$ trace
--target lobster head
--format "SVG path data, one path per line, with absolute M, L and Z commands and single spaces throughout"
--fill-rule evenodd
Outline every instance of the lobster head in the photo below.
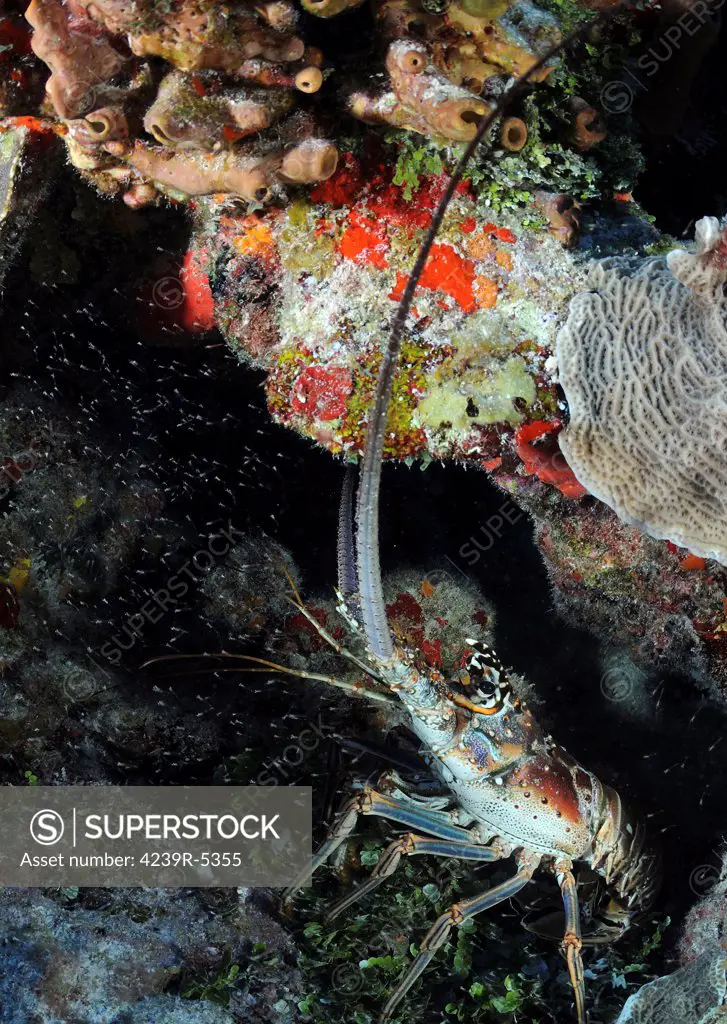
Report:
M 534 747 L 532 743 L 545 740 L 531 713 L 514 690 L 506 672 L 494 651 L 483 642 L 467 638 L 466 643 L 470 651 L 465 657 L 454 680 L 449 698 L 460 710 L 460 733 L 463 749 L 480 770 L 497 773 L 516 763 Z

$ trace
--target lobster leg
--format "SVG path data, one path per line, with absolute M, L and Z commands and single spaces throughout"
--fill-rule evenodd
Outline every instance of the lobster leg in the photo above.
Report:
M 498 844 L 491 847 L 446 840 L 427 838 L 410 833 L 405 833 L 389 845 L 370 878 L 359 886 L 351 893 L 332 907 L 326 915 L 326 920 L 331 921 L 350 906 L 375 889 L 395 872 L 403 856 L 429 855 L 477 861 L 487 863 L 501 859 L 506 855 Z
M 574 993 L 578 1024 L 587 1024 L 587 1016 L 585 1008 L 585 990 L 584 971 L 581 953 L 582 943 L 578 897 L 575 879 L 570 869 L 560 869 L 556 868 L 557 878 L 563 900 L 565 911 L 565 933 L 561 947 L 566 959 L 570 980 Z
M 390 1019 L 397 1006 L 431 961 L 436 951 L 446 943 L 453 928 L 459 926 L 472 917 L 513 896 L 529 882 L 537 866 L 537 861 L 529 860 L 524 862 L 516 874 L 511 878 L 481 895 L 455 904 L 440 916 L 422 941 L 419 952 L 410 968 L 389 999 L 381 1015 L 381 1022 Z
M 380 794 L 367 784 L 360 792 L 345 802 L 327 838 L 312 859 L 311 863 L 285 891 L 283 897 L 284 901 L 289 900 L 297 890 L 307 883 L 312 875 L 354 831 L 360 814 L 379 816 L 398 823 L 420 829 L 442 839 L 465 843 L 472 840 L 472 834 L 464 828 L 452 824 L 450 813 L 437 809 L 429 809 L 424 806 L 415 806 L 412 801 Z M 420 798 L 420 803 L 426 805 L 426 798 Z M 439 803 L 439 798 L 435 797 L 431 800 Z

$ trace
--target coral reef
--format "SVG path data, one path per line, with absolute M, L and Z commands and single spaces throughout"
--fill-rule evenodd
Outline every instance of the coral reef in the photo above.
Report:
M 386 457 L 454 460 L 482 468 L 534 517 L 537 540 L 549 570 L 557 604 L 565 617 L 604 638 L 621 635 L 641 667 L 692 671 L 703 683 L 727 681 L 724 640 L 727 581 L 720 567 L 691 554 L 683 544 L 654 541 L 590 497 L 560 448 L 569 412 L 556 385 L 555 338 L 573 296 L 587 287 L 585 257 L 624 250 L 648 253 L 653 245 L 673 247 L 639 218 L 634 203 L 618 201 L 595 217 L 564 194 L 533 195 L 533 204 L 550 219 L 547 225 L 526 208 L 484 212 L 474 183 L 458 191 L 417 295 L 385 448 Z M 271 414 L 280 422 L 346 458 L 359 455 L 376 370 L 381 328 L 390 318 L 445 179 L 431 174 L 416 179 L 410 193 L 391 170 L 387 151 L 370 147 L 366 155 L 347 154 L 332 179 L 286 209 L 239 217 L 200 217 L 192 253 L 210 278 L 217 322 L 242 358 L 267 372 L 266 389 Z M 471 545 L 461 544 L 463 561 L 480 557 Z M 610 417 L 603 417 L 604 433 L 616 437 Z
M 240 357 L 267 371 L 266 387 L 271 414 L 279 421 L 345 457 L 358 456 L 364 434 L 363 413 L 369 403 L 377 370 L 382 325 L 389 321 L 402 294 L 409 271 L 447 180 L 443 173 L 403 182 L 385 147 L 369 146 L 366 154 L 347 153 L 335 175 L 287 207 L 245 217 L 200 211 L 192 250 L 196 263 L 209 274 L 217 322 Z M 537 212 L 527 206 L 495 212 L 483 203 L 474 179 L 458 188 L 418 288 L 385 449 L 387 457 L 455 459 L 496 472 L 501 466 L 541 475 L 573 499 L 585 493 L 564 463 L 557 474 L 547 475 L 552 453 L 544 450 L 543 435 L 560 429 L 564 410 L 555 385 L 552 357 L 557 328 L 573 295 L 585 286 L 584 245 L 575 247 L 579 223 L 576 202 L 564 195 L 533 193 L 530 199 Z M 611 215 L 614 234 L 629 226 L 631 243 L 641 248 L 656 237 L 630 204 L 615 204 Z
M 687 549 L 648 537 L 637 527 L 624 524 L 611 509 L 589 496 L 574 502 L 551 486 L 555 479 L 572 494 L 571 487 L 579 487 L 557 445 L 557 436 L 549 449 L 534 441 L 543 465 L 539 476 L 526 477 L 515 470 L 503 468 L 495 477 L 519 505 L 528 511 L 534 521 L 534 536 L 548 571 L 555 603 L 562 617 L 610 643 L 618 636 L 642 668 L 660 671 L 687 671 L 706 685 L 715 684 L 723 693 L 727 678 L 726 639 L 727 635 L 727 575 L 721 565 L 691 555 Z M 466 560 L 477 559 L 479 552 L 464 544 L 459 554 Z
M 544 52 L 561 38 L 556 20 L 550 14 L 527 3 L 496 4 L 477 12 L 460 2 L 431 7 L 416 5 L 405 0 L 382 0 L 375 4 L 376 27 L 387 47 L 385 63 L 391 89 L 380 91 L 353 90 L 346 101 L 351 114 L 366 121 L 406 128 L 434 138 L 466 142 L 474 136 L 478 121 L 492 109 L 480 96 L 505 76 L 522 74 L 529 70 Z M 521 118 L 509 117 L 501 127 L 500 138 L 504 148 L 517 152 L 526 143 L 527 129 Z M 554 68 L 548 65 L 533 75 L 534 82 L 545 80 Z M 324 16 L 331 16 L 324 6 Z
M 0 897 L 2 912 L 0 943 L 5 951 L 0 986 L 4 1024 L 81 1020 L 93 1024 L 232 1024 L 260 1003 L 264 1004 L 254 1011 L 259 1021 L 278 1022 L 289 1018 L 302 995 L 300 975 L 291 964 L 294 946 L 282 928 L 260 909 L 229 893 L 224 907 L 205 906 L 203 898 L 174 890 L 101 890 L 38 892 L 5 889 Z M 267 952 L 266 960 L 276 965 L 278 1007 L 268 1015 L 264 1008 L 265 980 L 255 978 L 255 962 L 249 958 L 254 944 Z M 233 963 L 238 967 L 227 986 L 223 983 Z M 237 991 L 228 991 L 239 973 Z M 228 1007 L 221 1005 L 220 994 L 225 994 Z M 185 998 L 168 992 L 175 987 Z
M 339 135 L 348 116 L 423 134 L 439 145 L 468 141 L 512 76 L 527 72 L 561 36 L 556 17 L 526 0 L 476 10 L 460 2 L 425 10 L 407 0 L 386 0 L 373 6 L 373 29 L 380 44 L 387 81 L 382 90 L 379 71 L 370 76 L 371 59 L 343 57 L 347 73 L 335 78 L 342 109 L 333 125 L 324 100 L 300 111 L 306 116 L 286 122 L 297 96 L 317 93 L 324 84 L 323 52 L 308 43 L 291 0 L 250 5 L 239 0 L 223 7 L 208 0 L 187 0 L 167 6 L 145 0 L 133 4 L 114 0 L 33 0 L 26 13 L 33 30 L 32 48 L 52 71 L 46 85 L 48 103 L 63 124 L 70 161 L 105 194 L 121 193 L 133 208 L 153 201 L 160 193 L 179 202 L 197 196 L 227 196 L 262 203 L 283 195 L 282 185 L 323 182 L 335 171 L 338 147 L 325 134 Z M 598 112 L 565 85 L 563 139 L 576 150 L 585 151 L 603 141 L 607 133 Z M 500 121 L 497 140 L 506 152 L 519 153 L 527 143 L 530 129 L 524 117 L 515 112 Z M 309 12 L 325 18 L 341 13 L 350 3 L 309 0 Z M 532 83 L 548 82 L 559 64 L 554 60 L 533 75 Z M 373 88 L 360 82 L 364 69 L 375 82 Z M 159 61 L 165 61 L 168 73 L 159 80 Z M 282 119 L 282 133 L 271 130 Z M 164 148 L 151 145 L 149 134 Z
M 43 77 L 40 64 L 32 59 L 30 43 L 30 31 L 26 21 L 19 12 L 5 10 L 3 4 L 0 4 L 0 118 L 16 114 L 21 115 L 33 109 L 40 99 L 43 91 Z
M 29 227 L 50 186 L 57 163 L 49 134 L 43 127 L 30 124 L 0 130 L 0 288 L 7 270 L 27 235 Z
M 214 318 L 237 353 L 267 373 L 268 405 L 276 419 L 338 454 L 354 458 L 360 451 L 365 426 L 363 416 L 377 371 L 380 334 L 402 294 L 411 265 L 446 184 L 446 173 L 512 76 L 529 69 L 560 35 L 556 16 L 526 3 L 475 9 L 457 3 L 432 11 L 401 1 L 375 4 L 374 21 L 389 76 L 382 91 L 380 74 L 374 93 L 357 84 L 361 52 L 348 59 L 342 88 L 349 110 L 372 122 L 397 126 L 387 134 L 359 131 L 331 176 L 287 205 L 243 213 L 199 203 L 190 258 L 208 275 L 215 301 Z M 624 133 L 608 137 L 599 111 L 583 97 L 594 94 L 598 71 L 575 75 L 559 58 L 538 70 L 532 92 L 495 127 L 491 151 L 478 157 L 456 196 L 421 282 L 386 450 L 388 456 L 456 459 L 493 470 L 513 453 L 518 466 L 530 443 L 514 436 L 519 427 L 532 423 L 560 427 L 562 409 L 551 371 L 555 326 L 583 281 L 580 204 L 589 196 L 609 197 L 609 223 L 598 242 L 582 242 L 619 253 L 625 243 L 639 250 L 657 237 L 631 203 L 624 181 L 639 168 L 635 150 Z M 574 498 L 581 492 L 566 468 L 555 482 Z M 310 10 L 326 18 L 341 11 L 339 5 L 315 4 Z M 167 157 L 170 176 L 183 165 Z M 215 106 L 218 128 L 225 96 Z
M 339 171 L 307 201 L 300 199 L 286 209 L 201 225 L 197 243 L 200 265 L 216 268 L 211 278 L 216 319 L 241 357 L 268 370 L 266 387 L 270 409 L 275 418 L 338 453 L 354 457 L 360 452 L 365 428 L 363 413 L 369 403 L 378 366 L 381 328 L 395 309 L 416 249 L 429 222 L 445 179 L 431 179 L 406 202 L 383 161 L 347 156 Z M 546 230 L 528 225 L 527 215 L 482 216 L 471 188 L 462 187 L 453 202 L 418 291 L 415 305 L 416 323 L 408 337 L 386 452 L 397 457 L 456 458 L 492 468 L 521 422 L 556 417 L 559 403 L 546 366 L 559 310 L 563 310 L 580 276 L 576 265 Z
M 719 1008 L 727 1004 L 727 957 L 723 949 L 717 948 L 702 954 L 691 963 L 672 974 L 649 983 L 629 998 L 615 1024 L 716 1024 L 723 1015 Z
M 727 465 L 724 461 L 722 435 L 727 426 L 727 411 L 720 386 L 727 368 L 727 340 L 723 286 L 727 280 L 725 230 L 715 218 L 705 218 L 697 223 L 695 253 L 674 250 L 670 255 L 640 261 L 618 257 L 595 262 L 584 290 L 571 303 L 568 319 L 558 335 L 556 351 L 560 381 L 568 401 L 570 419 L 560 438 L 561 447 L 580 484 L 614 509 L 624 522 L 635 524 L 653 537 L 669 540 L 704 558 L 727 562 Z
M 288 684 L 280 677 L 213 675 L 209 659 L 142 673 L 138 665 L 153 653 L 235 651 L 263 654 L 297 667 L 342 668 L 309 623 L 287 607 L 280 561 L 291 568 L 290 556 L 258 528 L 240 532 L 224 558 L 202 573 L 188 563 L 216 530 L 221 492 L 240 516 L 272 512 L 266 528 L 289 544 L 292 522 L 307 571 L 291 571 L 317 618 L 342 637 L 331 599 L 318 598 L 331 571 L 329 498 L 338 483 L 334 461 L 268 422 L 255 376 L 218 345 L 174 354 L 141 343 L 132 316 L 153 298 L 124 291 L 123 267 L 136 282 L 158 250 L 179 259 L 190 321 L 209 325 L 206 274 L 230 317 L 243 289 L 257 301 L 244 359 L 276 369 L 280 308 L 292 319 L 296 300 L 326 303 L 317 278 L 327 261 L 335 288 L 348 261 L 351 282 L 344 301 L 357 317 L 356 281 L 365 281 L 373 310 L 392 311 L 394 290 L 447 178 L 431 173 L 407 197 L 378 150 L 350 159 L 321 191 L 283 211 L 198 219 L 197 248 L 184 257 L 184 219 L 156 209 L 138 216 L 119 204 L 102 204 L 67 168 L 59 194 L 72 217 L 31 241 L 35 269 L 18 266 L 11 297 L 28 332 L 3 325 L 4 337 L 38 358 L 27 374 L 40 382 L 5 403 L 2 590 L 4 671 L 0 691 L 0 766 L 6 783 L 102 781 L 314 784 L 322 821 L 350 776 L 381 770 L 382 742 L 405 764 L 415 748 L 396 721 L 312 683 Z M 373 1021 L 376 1005 L 412 956 L 404 936 L 419 939 L 432 915 L 483 884 L 465 865 L 439 867 L 424 857 L 402 871 L 402 888 L 389 886 L 336 926 L 324 922 L 318 898 L 339 884 L 328 872 L 283 927 L 296 935 L 287 941 L 267 912 L 235 894 L 57 892 L 6 894 L 2 912 L 12 970 L 2 974 L 0 999 L 19 1019 L 47 1012 L 107 1024 L 211 1024 Z M 416 394 L 400 394 L 404 416 L 440 381 L 430 363 L 416 364 L 419 337 L 445 345 L 424 317 L 442 314 L 452 323 L 452 416 L 475 407 L 454 389 L 458 377 L 476 385 L 492 422 L 475 424 L 480 450 L 453 456 L 474 466 L 501 459 L 492 471 L 503 488 L 560 534 L 564 578 L 571 554 L 590 567 L 591 594 L 609 585 L 598 546 L 615 529 L 627 531 L 634 547 L 614 545 L 617 557 L 673 569 L 660 588 L 635 572 L 642 603 L 634 623 L 645 638 L 652 590 L 666 604 L 679 579 L 683 615 L 693 594 L 722 606 L 716 567 L 681 566 L 688 556 L 640 534 L 580 491 L 557 447 L 564 411 L 554 384 L 551 349 L 558 318 L 546 305 L 553 279 L 561 277 L 557 309 L 566 309 L 580 254 L 599 243 L 586 209 L 579 231 L 586 250 L 566 251 L 532 210 L 478 207 L 472 184 L 459 192 L 436 265 L 420 293 L 407 353 Z M 519 913 L 511 905 L 459 932 L 402 1012 L 401 1020 L 428 1021 L 434 1005 L 445 1018 L 483 1024 L 513 1016 L 558 1023 L 570 1019 L 571 997 L 557 950 L 520 931 Z M 465 635 L 491 636 L 495 614 L 474 588 L 423 567 L 390 576 L 386 596 L 392 624 L 430 663 L 452 672 Z M 358 326 L 296 370 L 294 388 L 273 395 L 305 424 L 306 406 L 315 401 L 322 442 L 331 446 L 361 370 L 375 372 L 377 339 L 374 319 L 365 323 L 359 363 L 348 359 Z M 626 996 L 648 976 L 666 971 L 650 921 L 616 948 L 588 954 L 589 990 L 603 1020 L 614 1020 Z M 432 467 L 427 474 L 392 470 L 389 477 L 422 480 L 451 512 L 450 548 L 435 528 L 421 531 L 424 555 L 411 561 L 428 569 L 445 549 L 454 556 L 465 508 L 487 516 L 483 475 Z M 530 576 L 516 562 L 486 574 L 503 605 L 516 602 L 523 644 L 543 660 L 542 628 Z M 337 868 L 347 878 L 365 879 L 387 843 L 383 830 L 363 829 Z M 547 666 L 562 697 L 549 706 L 560 729 L 574 707 L 594 716 L 580 683 L 581 664 L 569 678 Z M 633 776 L 659 740 L 623 751 L 625 728 L 606 738 L 608 767 Z M 466 262 L 500 286 L 495 307 L 462 308 L 470 273 L 446 275 Z M 623 202 L 611 205 L 619 244 L 653 238 Z M 154 597 L 185 569 L 196 579 L 159 623 Z M 76 278 L 44 269 L 39 256 L 60 258 L 58 237 L 76 254 Z M 447 416 L 416 451 L 456 433 Z M 412 535 L 410 507 L 391 504 L 390 518 L 400 515 L 403 538 Z M 83 289 L 91 273 L 106 280 L 114 300 Z M 111 410 L 105 427 L 78 409 L 79 393 L 93 410 Z M 686 757 L 684 738 L 671 734 L 667 762 Z M 146 436 L 160 409 L 165 410 L 164 441 Z M 562 635 L 547 598 L 546 624 L 555 647 Z M 396 456 L 402 422 L 394 416 L 388 456 Z M 273 348 L 255 353 L 265 316 Z M 40 304 L 51 324 L 46 339 L 38 326 Z M 122 432 L 126 416 L 135 423 L 133 442 Z M 671 805 L 663 823 L 684 825 Z M 606 599 L 618 604 L 617 571 Z M 61 388 L 74 397 L 48 409 Z M 69 322 L 61 299 L 65 291 L 76 318 Z M 136 379 L 141 398 L 129 400 L 129 379 Z M 354 203 L 337 201 L 352 181 Z M 287 295 L 269 290 L 277 273 Z M 200 401 L 218 372 L 210 403 Z M 162 218 L 178 230 L 171 242 Z M 189 459 L 197 438 L 202 457 Z M 521 392 L 506 401 L 510 382 Z
M 177 199 L 216 194 L 264 203 L 284 184 L 324 181 L 336 169 L 336 145 L 323 139 L 310 114 L 293 111 L 293 92 L 314 93 L 322 83 L 322 56 L 295 34 L 296 12 L 290 3 L 261 4 L 254 10 L 243 3 L 226 7 L 193 0 L 166 10 L 157 4 L 92 3 L 34 0 L 26 15 L 33 28 L 32 49 L 52 70 L 45 91 L 56 115 L 64 124 L 70 161 L 108 195 L 120 192 L 133 208 L 153 201 L 160 192 Z M 173 69 L 161 81 L 148 58 L 164 58 Z M 291 114 L 275 134 L 262 134 L 287 114 Z M 144 138 L 145 130 L 163 147 L 159 148 Z
M 565 617 L 604 638 L 621 635 L 642 667 L 692 671 L 702 682 L 727 682 L 725 611 L 727 580 L 722 569 L 676 544 L 653 540 L 590 497 L 580 501 L 586 491 L 560 449 L 567 412 L 559 400 L 552 357 L 555 337 L 572 295 L 585 289 L 586 271 L 581 253 L 627 242 L 643 250 L 658 237 L 634 217 L 613 215 L 608 236 L 601 222 L 586 221 L 574 251 L 567 251 L 551 237 L 552 231 L 518 210 L 482 218 L 471 191 L 464 187 L 455 199 L 415 302 L 416 325 L 405 343 L 405 358 L 385 448 L 387 457 L 452 459 L 481 467 L 534 517 L 537 541 L 549 570 L 557 604 Z M 215 267 L 211 278 L 217 320 L 243 358 L 267 370 L 267 403 L 276 419 L 348 458 L 359 453 L 376 368 L 380 326 L 391 314 L 441 184 L 428 179 L 406 201 L 381 160 L 348 156 L 330 181 L 284 211 L 201 223 L 195 250 L 201 266 Z M 605 438 L 617 437 L 618 410 L 602 419 Z M 460 553 L 465 562 L 480 557 L 476 549 L 463 543 Z M 674 465 L 692 474 L 694 468 L 677 452 Z M 718 449 L 706 448 L 703 457 L 719 458 Z M 655 264 L 671 276 L 662 257 Z
M 158 185 L 176 200 L 212 191 L 261 203 L 276 200 L 268 210 L 237 214 L 213 198 L 197 204 L 196 235 L 179 280 L 192 277 L 201 299 L 183 325 L 219 323 L 237 354 L 266 372 L 269 409 L 278 421 L 347 458 L 359 455 L 376 371 L 382 326 L 390 318 L 456 152 L 406 132 L 363 135 L 327 181 L 283 206 L 278 203 L 285 180 L 312 182 L 335 167 L 336 147 L 322 139 L 310 110 L 296 109 L 294 97 L 319 85 L 323 58 L 309 45 L 303 56 L 241 55 L 237 29 L 230 50 L 222 47 L 219 15 L 203 5 L 183 5 L 180 19 L 144 4 L 137 20 L 128 4 L 64 5 L 84 38 L 99 38 L 126 58 L 120 76 L 100 85 L 96 111 L 64 121 L 66 146 L 87 175 L 107 192 L 123 191 L 130 206 L 155 200 Z M 630 201 L 624 167 L 628 146 L 612 122 L 608 138 L 593 101 L 599 86 L 561 63 L 543 70 L 542 80 L 509 122 L 498 127 L 495 153 L 483 157 L 456 198 L 420 287 L 386 446 L 386 457 L 454 460 L 483 468 L 531 513 L 563 613 L 600 635 L 621 631 L 642 666 L 687 664 L 701 679 L 724 679 L 724 582 L 717 568 L 689 562 L 689 553 L 650 540 L 583 496 L 584 488 L 560 451 L 566 417 L 552 360 L 556 333 L 573 295 L 586 287 L 584 256 L 644 251 L 659 239 Z M 471 14 L 455 3 L 442 15 L 384 3 L 374 10 L 382 54 L 413 54 L 421 66 L 404 73 L 426 82 L 429 72 L 473 97 L 480 112 L 490 104 L 507 74 L 523 70 L 558 35 L 555 20 L 528 6 Z M 288 39 L 304 39 L 285 6 L 261 26 Z M 346 64 L 330 78 L 337 93 L 349 78 Z M 467 74 L 462 47 L 463 32 L 473 33 Z M 310 4 L 312 14 L 332 15 L 335 5 Z M 608 167 L 610 144 L 619 153 L 616 176 Z M 603 199 L 596 214 L 586 204 L 597 194 Z
M 679 952 L 682 966 L 673 973 L 650 982 L 628 998 L 616 1024 L 715 1024 L 724 1017 L 727 1004 L 727 955 L 724 944 L 727 909 L 725 903 L 727 887 L 723 863 L 721 874 L 717 868 L 703 865 L 693 871 L 690 881 L 694 891 L 704 893 L 691 910 L 682 925 Z
M 486 104 L 468 91 L 453 84 L 431 64 L 428 48 L 416 40 L 398 39 L 389 46 L 386 58 L 386 66 L 393 91 L 374 97 L 361 92 L 354 92 L 348 102 L 349 109 L 356 118 L 375 124 L 387 124 L 454 141 L 467 141 L 474 136 L 479 120 L 489 112 Z

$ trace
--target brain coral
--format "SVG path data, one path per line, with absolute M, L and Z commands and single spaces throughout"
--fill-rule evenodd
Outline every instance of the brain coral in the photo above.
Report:
M 572 300 L 567 321 L 558 335 L 556 351 L 562 384 L 570 407 L 570 423 L 560 436 L 561 447 L 580 484 L 615 510 L 620 517 L 654 537 L 672 541 L 701 556 L 727 564 L 727 360 L 726 299 L 722 291 L 727 279 L 727 228 L 715 218 L 705 218 L 697 222 L 694 253 L 676 249 L 667 256 L 642 259 L 615 256 L 595 262 L 588 280 L 588 288 Z

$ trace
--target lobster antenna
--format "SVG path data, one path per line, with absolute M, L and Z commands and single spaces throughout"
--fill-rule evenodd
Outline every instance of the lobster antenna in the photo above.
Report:
M 339 509 L 337 556 L 338 580 L 338 588 L 347 606 L 355 605 L 358 612 L 356 597 L 357 589 L 355 542 L 353 526 L 353 513 L 356 471 L 353 464 L 348 464 L 346 467 Z
M 451 200 L 476 149 L 495 121 L 521 92 L 537 72 L 562 51 L 592 31 L 594 27 L 627 6 L 628 0 L 600 14 L 552 47 L 502 94 L 489 114 L 481 120 L 476 133 L 458 162 L 436 209 L 396 312 L 387 344 L 383 349 L 374 404 L 368 425 L 359 482 L 356 516 L 356 546 L 359 594 L 364 628 L 370 649 L 377 658 L 384 660 L 392 658 L 394 649 L 384 603 L 379 552 L 379 499 L 382 461 L 387 417 L 403 334 L 415 291 Z

